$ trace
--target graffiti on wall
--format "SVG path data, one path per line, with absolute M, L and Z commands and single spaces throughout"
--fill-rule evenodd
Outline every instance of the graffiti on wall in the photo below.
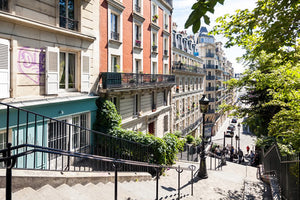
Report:
M 44 74 L 45 70 L 45 65 L 44 67 L 45 61 L 45 53 L 43 49 L 24 47 L 23 47 L 18 50 L 18 69 L 20 73 L 24 75 L 35 84 L 40 85 L 44 85 L 44 80 L 41 79 L 41 76 Z

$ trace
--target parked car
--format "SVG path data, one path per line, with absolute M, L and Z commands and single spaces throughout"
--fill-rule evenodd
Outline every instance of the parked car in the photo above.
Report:
M 225 133 L 225 137 L 233 137 L 234 136 L 234 132 L 230 130 L 227 130 Z
M 231 123 L 237 123 L 237 119 L 235 118 L 234 117 L 231 121 Z

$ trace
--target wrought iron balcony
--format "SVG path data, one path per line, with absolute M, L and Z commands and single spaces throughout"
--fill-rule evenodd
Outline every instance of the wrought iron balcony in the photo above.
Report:
M 216 66 L 218 65 L 206 64 L 205 67 L 207 69 L 216 69 Z
M 214 58 L 215 54 L 211 53 L 206 53 L 206 57 L 209 57 Z
M 118 89 L 127 88 L 148 87 L 153 87 L 159 85 L 167 86 L 171 86 L 175 85 L 175 75 L 149 74 L 128 73 L 108 72 L 102 72 L 104 73 L 100 73 L 100 77 L 102 80 L 102 88 L 105 89 Z
M 216 88 L 214 87 L 206 87 L 206 91 L 215 91 Z
M 8 0 L 3 0 L 5 1 L 0 1 L 0 10 L 3 11 L 8 11 Z
M 68 18 L 64 16 L 61 16 L 60 14 L 59 19 L 59 23 L 60 27 L 67 28 L 65 29 L 76 30 L 77 32 L 78 28 L 78 21 L 74 20 L 75 19 Z
M 137 47 L 141 47 L 141 41 L 139 40 L 135 40 L 135 46 Z
M 139 5 L 135 4 L 135 11 L 139 13 L 141 12 L 141 7 Z
M 111 39 L 118 41 L 119 41 L 119 33 L 111 31 Z
M 211 109 L 207 111 L 207 114 L 210 114 L 215 113 L 215 110 L 213 109 Z
M 206 76 L 206 80 L 215 80 L 215 76 Z
M 204 74 L 207 72 L 204 69 L 196 66 L 191 65 L 187 65 L 177 61 L 173 61 L 173 63 L 172 70 L 175 71 L 179 70 L 180 71 L 192 72 L 193 73 Z
M 169 54 L 168 55 L 168 50 L 164 50 L 164 56 L 168 56 Z
M 209 102 L 215 102 L 215 98 L 209 98 Z

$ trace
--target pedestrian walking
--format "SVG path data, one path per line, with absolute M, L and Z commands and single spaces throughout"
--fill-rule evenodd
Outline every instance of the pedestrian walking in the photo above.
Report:
M 238 152 L 238 162 L 241 163 L 242 163 L 243 157 L 243 152 L 239 147 Z
M 249 154 L 250 147 L 248 145 L 246 148 L 247 150 L 247 154 Z

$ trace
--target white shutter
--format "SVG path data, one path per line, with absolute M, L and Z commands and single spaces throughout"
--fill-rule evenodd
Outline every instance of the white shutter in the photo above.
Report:
M 81 53 L 81 85 L 80 89 L 81 87 L 81 92 L 89 92 L 89 79 L 90 75 L 89 74 L 90 62 L 90 58 L 86 53 L 82 52 Z
M 0 98 L 6 98 L 10 97 L 9 91 L 10 87 L 10 46 L 9 40 L 1 39 L 0 40 Z
M 46 94 L 58 94 L 59 86 L 59 48 L 55 47 L 47 47 L 46 50 L 46 63 L 45 67 L 46 71 L 45 78 L 45 90 Z

